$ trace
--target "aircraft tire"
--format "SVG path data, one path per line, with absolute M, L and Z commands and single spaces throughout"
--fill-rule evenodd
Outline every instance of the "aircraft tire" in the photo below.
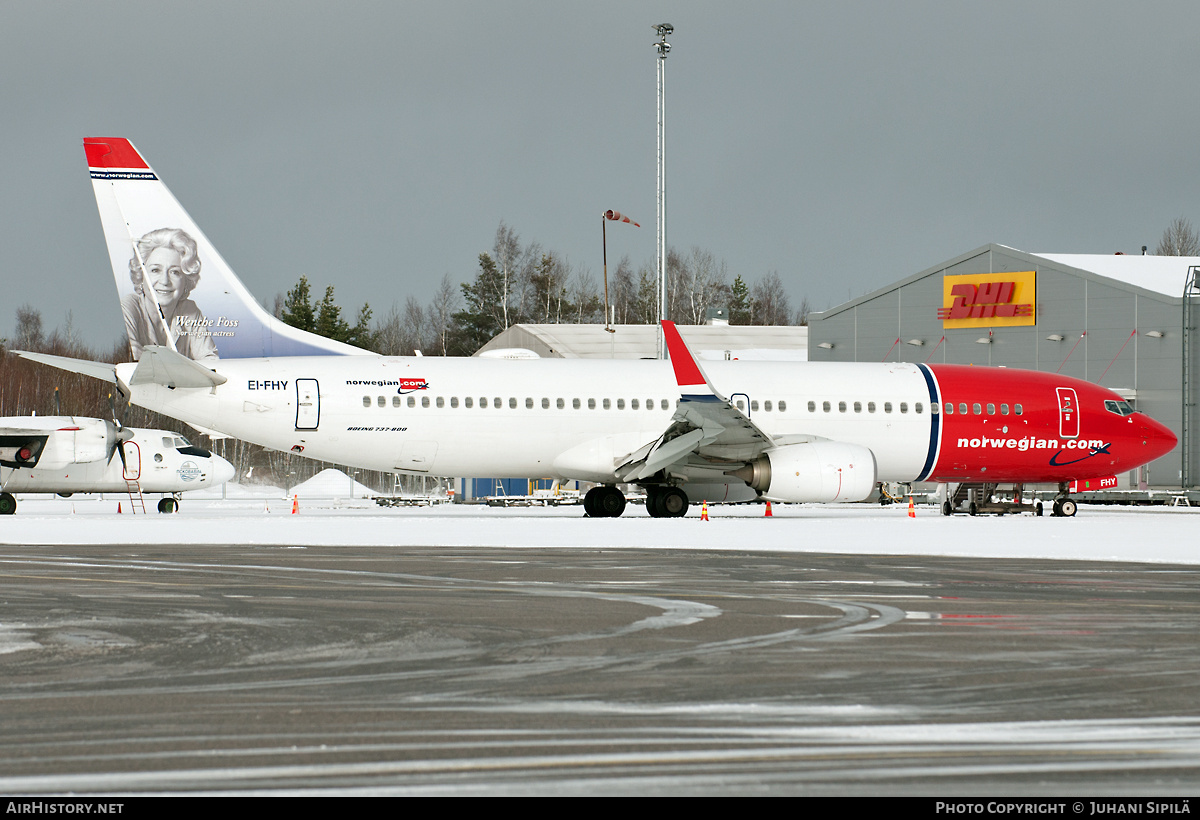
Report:
M 662 503 L 665 491 L 662 487 L 649 487 L 647 491 L 646 509 L 651 517 L 656 518 L 668 517 L 668 513 L 663 508 Z
M 0 493 L 0 515 L 10 515 L 14 514 L 17 506 L 16 498 L 9 492 Z
M 664 517 L 682 517 L 686 515 L 689 503 L 686 493 L 677 487 L 670 487 L 661 494 L 659 505 Z
M 951 516 L 953 512 L 952 506 L 949 501 L 944 501 L 941 508 L 941 511 L 944 516 Z
M 1052 517 L 1061 517 L 1063 513 L 1062 514 L 1061 505 L 1062 499 L 1055 499 L 1052 504 Z
M 174 498 L 162 498 L 158 504 L 158 512 L 164 514 L 171 514 L 177 511 L 178 503 Z
M 1035 516 L 1039 517 L 1043 517 L 1043 505 L 1040 501 L 1035 504 Z
M 599 517 L 600 513 L 597 510 L 597 497 L 602 489 L 601 487 L 593 487 L 586 492 L 583 501 L 586 517 Z
M 968 510 L 970 515 L 975 517 L 978 513 L 978 508 L 976 502 L 971 502 Z
M 1064 517 L 1074 517 L 1077 511 L 1077 504 L 1072 499 L 1066 498 L 1059 503 L 1060 515 Z
M 606 486 L 596 500 L 597 514 L 601 517 L 618 517 L 622 515 L 626 506 L 626 500 L 623 493 L 616 486 Z

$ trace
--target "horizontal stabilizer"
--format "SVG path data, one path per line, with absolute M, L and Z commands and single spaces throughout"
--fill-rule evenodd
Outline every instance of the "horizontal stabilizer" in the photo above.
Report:
M 226 377 L 175 351 L 165 347 L 153 345 L 146 345 L 129 382 L 131 386 L 141 384 L 156 384 L 172 388 L 201 388 L 214 387 L 227 381 Z
M 113 383 L 117 382 L 114 364 L 77 359 L 47 354 L 13 350 L 12 352 L 20 357 L 45 364 L 60 369 L 89 376 Z

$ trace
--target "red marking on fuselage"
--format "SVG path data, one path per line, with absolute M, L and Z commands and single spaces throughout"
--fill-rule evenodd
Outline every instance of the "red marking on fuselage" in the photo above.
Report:
M 1105 401 L 1121 401 L 1120 396 L 1098 385 L 1052 373 L 955 365 L 931 365 L 941 393 L 940 440 L 937 458 L 929 480 L 1034 483 L 1054 483 L 1117 473 L 1145 464 L 1173 450 L 1178 439 L 1166 427 L 1141 413 L 1123 416 L 1105 409 Z M 1064 417 L 1062 396 L 1072 398 L 1069 424 Z M 952 405 L 953 413 L 946 413 L 946 404 Z

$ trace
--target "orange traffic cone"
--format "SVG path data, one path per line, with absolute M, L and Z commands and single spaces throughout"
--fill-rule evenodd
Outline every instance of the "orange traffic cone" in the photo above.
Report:
M 767 500 L 766 505 L 766 509 L 764 517 L 773 517 L 771 502 Z
M 915 510 L 914 506 L 913 497 L 910 495 L 908 507 L 908 517 L 915 518 Z
M 297 514 L 299 510 L 298 509 L 298 496 L 294 495 L 293 497 L 292 514 Z
M 706 500 L 702 501 L 701 519 L 699 520 L 705 521 L 709 520 L 707 504 Z

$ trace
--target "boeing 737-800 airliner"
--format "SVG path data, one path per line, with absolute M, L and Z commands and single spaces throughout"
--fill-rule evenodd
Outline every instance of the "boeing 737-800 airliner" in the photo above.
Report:
M 134 361 L 114 366 L 31 355 L 44 362 L 112 380 L 134 403 L 205 429 L 321 460 L 377 470 L 459 476 L 503 475 L 585 480 L 599 484 L 585 498 L 587 513 L 599 517 L 620 515 L 626 502 L 617 484 L 638 484 L 648 492 L 648 511 L 657 518 L 684 515 L 690 502 L 764 499 L 799 502 L 857 501 L 869 496 L 878 482 L 1056 483 L 1062 490 L 1054 511 L 1068 513 L 1065 482 L 1133 469 L 1171 451 L 1175 435 L 1103 387 L 1050 373 L 949 365 L 838 363 L 716 362 L 700 367 L 671 323 L 663 323 L 671 361 L 523 360 L 380 356 L 290 328 L 265 312 L 130 142 L 116 137 L 84 140 L 90 170 Z

